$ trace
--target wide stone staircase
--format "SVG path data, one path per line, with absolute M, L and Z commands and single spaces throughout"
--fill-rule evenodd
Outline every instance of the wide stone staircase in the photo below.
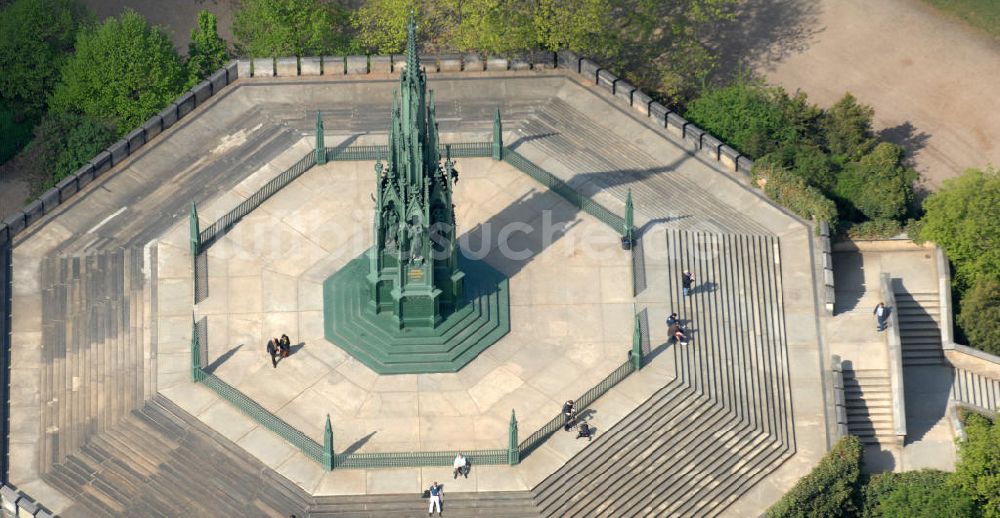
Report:
M 45 480 L 72 499 L 74 504 L 60 514 L 67 518 L 102 516 L 141 516 L 146 517 L 215 516 L 219 517 L 266 516 L 281 518 L 291 516 L 373 518 L 387 516 L 403 517 L 421 515 L 427 504 L 418 494 L 399 495 L 312 497 L 248 453 L 160 395 L 155 395 L 144 407 L 129 414 L 115 427 L 95 436 L 46 475 Z M 444 510 L 448 516 L 532 518 L 539 516 L 528 492 L 490 493 L 452 493 L 446 491 Z
M 667 343 L 677 367 L 677 377 L 596 440 L 533 490 L 543 516 L 715 516 L 795 452 L 784 335 L 778 239 L 768 236 L 718 235 L 672 231 L 668 233 L 670 299 L 689 331 L 689 345 Z M 694 271 L 701 284 L 689 298 L 681 296 L 680 275 L 685 268 Z
M 897 288 L 893 291 L 896 303 L 897 318 L 902 346 L 903 366 L 936 365 L 944 364 L 944 357 L 941 340 L 939 295 L 935 292 L 921 293 L 911 293 Z
M 147 337 L 144 333 L 150 291 L 143 278 L 143 249 L 119 248 L 80 256 L 52 256 L 44 259 L 41 266 L 43 326 L 42 368 L 40 386 L 42 444 L 40 448 L 39 467 L 43 472 L 75 451 L 91 437 L 110 429 L 134 409 L 141 407 L 155 386 L 148 372 Z
M 884 369 L 855 369 L 845 366 L 843 370 L 844 395 L 849 433 L 858 436 L 862 443 L 869 444 L 891 443 L 896 441 L 892 410 L 892 398 L 888 371 Z

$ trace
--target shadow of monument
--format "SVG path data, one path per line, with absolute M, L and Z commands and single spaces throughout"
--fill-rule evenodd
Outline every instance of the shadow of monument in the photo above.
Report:
M 484 222 L 478 224 L 457 238 L 463 253 L 467 258 L 483 260 L 508 278 L 512 278 L 547 248 L 565 236 L 570 229 L 580 223 L 579 209 L 569 203 L 557 193 L 547 190 L 534 190 L 525 194 Z
M 836 292 L 834 315 L 852 311 L 864 296 L 866 292 L 863 255 L 859 252 L 839 252 L 833 254 L 833 269 Z M 879 287 L 875 286 L 871 288 L 877 290 Z

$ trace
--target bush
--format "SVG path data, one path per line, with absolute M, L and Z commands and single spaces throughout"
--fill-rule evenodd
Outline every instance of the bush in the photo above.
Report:
M 970 497 L 953 486 L 949 473 L 936 470 L 921 470 L 899 473 L 890 472 L 874 475 L 862 490 L 862 518 L 919 518 L 966 517 L 975 515 L 976 506 Z
M 903 220 L 913 199 L 913 190 L 912 185 L 918 176 L 916 172 L 902 165 L 903 149 L 897 145 L 884 142 L 879 144 L 859 161 L 848 164 L 838 177 L 834 193 L 848 204 L 851 209 L 855 209 L 866 217 L 872 219 L 888 219 Z
M 689 104 L 685 116 L 697 125 L 738 149 L 741 153 L 754 158 L 760 157 L 800 140 L 799 127 L 804 121 L 794 122 L 789 115 L 803 112 L 802 107 L 792 105 L 804 103 L 804 96 L 793 102 L 781 88 L 766 86 L 759 82 L 750 82 L 742 80 L 733 85 L 709 90 Z
M 820 123 L 826 147 L 832 155 L 839 157 L 842 162 L 858 160 L 872 151 L 876 144 L 876 140 L 872 131 L 872 123 L 874 111 L 870 106 L 859 104 L 856 99 L 848 92 L 843 97 L 825 112 Z
M 347 50 L 350 39 L 347 32 L 349 18 L 347 12 L 339 7 L 316 0 L 243 0 L 234 14 L 233 27 L 238 51 L 245 55 L 260 57 L 325 55 L 343 53 Z
M 830 190 L 837 179 L 835 173 L 835 165 L 830 158 L 819 146 L 807 143 L 788 144 L 775 151 L 766 155 L 760 159 L 765 164 L 773 166 L 783 167 L 796 176 L 803 179 L 808 185 L 815 187 L 825 192 Z
M 957 318 L 957 322 L 972 346 L 995 355 L 1000 355 L 1000 280 L 991 276 L 982 275 L 973 282 L 972 286 L 964 295 L 961 300 L 961 310 Z
M 865 240 L 880 239 L 886 239 L 894 237 L 902 233 L 904 229 L 898 221 L 890 219 L 877 219 L 851 225 L 847 230 L 847 235 L 852 239 L 861 239 Z
M 1000 517 L 1000 425 L 978 414 L 970 413 L 965 420 L 965 429 L 967 439 L 959 444 L 959 458 L 953 475 L 955 484 L 973 499 L 980 507 L 983 516 L 994 518 Z
M 85 115 L 75 114 L 49 113 L 35 129 L 35 138 L 28 146 L 23 154 L 24 166 L 32 181 L 32 190 L 35 196 L 50 188 L 90 160 L 115 139 L 115 133 L 111 128 L 96 119 Z
M 0 71 L 0 99 L 19 111 L 18 116 L 36 118 L 44 111 L 46 98 L 57 81 L 60 68 L 72 51 L 78 27 L 90 20 L 83 6 L 74 0 L 18 0 L 0 10 Z
M 169 39 L 161 30 L 149 25 L 145 19 L 134 11 L 128 10 L 118 19 L 110 18 L 95 29 L 81 31 L 76 41 L 76 52 L 63 68 L 60 81 L 52 95 L 49 109 L 64 113 L 81 113 L 100 120 L 114 127 L 120 136 L 141 124 L 168 104 L 181 92 L 186 78 L 180 60 Z
M 766 165 L 761 166 L 755 165 L 753 172 L 755 184 L 761 185 L 766 195 L 804 219 L 828 222 L 832 231 L 837 228 L 838 220 L 836 204 L 825 196 L 817 189 L 806 184 L 803 179 L 792 174 L 780 167 L 774 167 Z
M 986 275 L 992 278 L 1000 278 L 1000 171 L 993 169 L 982 170 L 970 169 L 957 178 L 946 180 L 939 191 L 930 195 L 923 204 L 925 214 L 920 223 L 919 239 L 936 243 L 944 249 L 955 266 L 955 282 L 960 292 L 965 291 L 979 275 Z
M 804 477 L 766 513 L 771 518 L 786 517 L 827 517 L 848 516 L 854 512 L 853 495 L 860 476 L 862 448 L 860 441 L 854 436 L 845 436 L 840 439 L 824 457 L 811 473 Z

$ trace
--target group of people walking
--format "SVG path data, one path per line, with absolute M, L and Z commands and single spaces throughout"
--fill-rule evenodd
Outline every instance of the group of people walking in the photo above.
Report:
M 268 340 L 266 349 L 271 359 L 272 365 L 275 369 L 280 360 L 289 356 L 291 347 L 288 335 L 282 334 L 280 338 L 272 338 Z

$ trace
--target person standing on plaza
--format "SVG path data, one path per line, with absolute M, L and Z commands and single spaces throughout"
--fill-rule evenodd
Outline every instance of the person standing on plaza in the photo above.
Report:
M 683 296 L 689 296 L 690 292 L 691 292 L 694 280 L 694 276 L 689 270 L 685 270 L 682 275 Z
M 468 462 L 466 458 L 459 452 L 453 462 L 453 479 L 457 479 L 457 476 L 461 474 L 466 478 L 468 478 Z
M 564 417 L 564 430 L 569 431 L 576 414 L 575 404 L 573 400 L 568 400 L 563 406 L 562 410 Z
M 282 334 L 279 342 L 280 354 L 282 358 L 288 357 L 290 353 L 290 339 L 287 334 Z
M 441 512 L 443 492 L 443 488 L 435 480 L 429 489 L 429 499 L 428 516 L 432 516 L 436 506 L 439 517 L 441 516 Z
M 886 325 L 885 325 L 888 314 L 888 311 L 883 302 L 879 302 L 872 313 L 876 316 L 877 324 L 877 331 L 881 332 L 885 329 Z
M 278 349 L 277 342 L 273 339 L 268 340 L 266 349 L 271 358 L 272 364 L 275 369 L 277 364 Z

